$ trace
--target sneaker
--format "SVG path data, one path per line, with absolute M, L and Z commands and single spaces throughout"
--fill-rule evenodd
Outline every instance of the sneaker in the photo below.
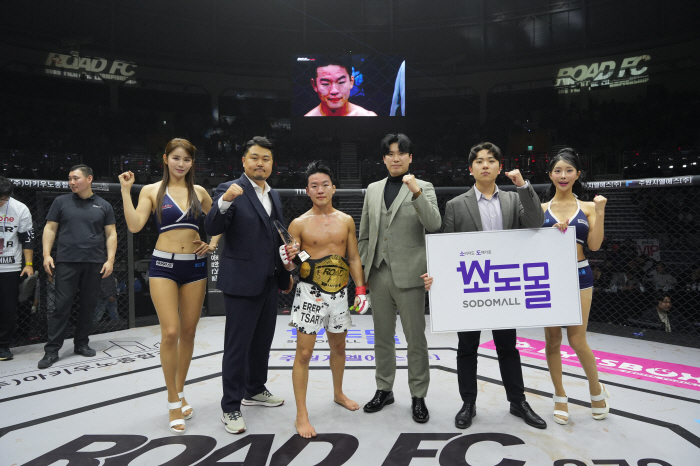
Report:
M 281 405 L 285 402 L 283 398 L 272 395 L 267 389 L 261 393 L 257 395 L 248 398 L 244 398 L 241 402 L 242 405 L 249 406 L 257 406 L 276 407 Z
M 95 350 L 91 348 L 86 344 L 81 346 L 77 347 L 74 348 L 74 353 L 77 354 L 87 357 L 93 357 L 97 354 Z
M 225 426 L 225 430 L 229 433 L 236 434 L 240 434 L 246 430 L 246 426 L 242 416 L 241 410 L 228 413 L 223 413 L 221 420 Z
M 45 369 L 53 365 L 54 362 L 58 361 L 59 357 L 57 352 L 46 352 L 43 358 L 39 361 L 38 366 L 39 369 Z
M 19 286 L 19 290 L 18 301 L 21 303 L 29 298 L 32 294 L 34 290 L 38 277 L 38 272 L 34 273 L 36 274 L 31 275 L 21 282 Z
M 11 351 L 7 347 L 3 347 L 1 348 L 0 349 L 0 361 L 13 359 L 13 355 Z

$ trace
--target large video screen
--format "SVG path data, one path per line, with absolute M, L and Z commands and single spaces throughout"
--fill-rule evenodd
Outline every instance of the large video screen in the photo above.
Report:
M 325 54 L 317 55 L 294 56 L 293 67 L 292 116 L 405 116 L 405 60 L 395 56 Z

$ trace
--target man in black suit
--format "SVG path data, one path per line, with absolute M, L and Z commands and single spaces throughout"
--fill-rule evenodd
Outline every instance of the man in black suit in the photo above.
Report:
M 276 322 L 278 298 L 278 290 L 291 291 L 293 283 L 290 274 L 284 267 L 278 253 L 282 241 L 273 224 L 276 219 L 284 224 L 280 195 L 265 182 L 271 173 L 273 162 L 272 143 L 264 137 L 255 137 L 244 145 L 243 163 L 244 173 L 239 179 L 221 184 L 216 190 L 212 207 L 205 220 L 205 229 L 209 235 L 224 235 L 217 286 L 224 293 L 226 316 L 224 351 L 222 366 L 223 396 L 221 404 L 223 413 L 222 420 L 227 432 L 238 434 L 247 430 L 239 406 L 281 406 L 285 400 L 271 394 L 266 387 L 269 354 Z

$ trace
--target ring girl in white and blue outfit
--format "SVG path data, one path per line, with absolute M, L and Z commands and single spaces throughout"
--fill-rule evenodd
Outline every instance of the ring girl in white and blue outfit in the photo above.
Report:
M 607 389 L 599 381 L 596 360 L 586 340 L 586 331 L 591 306 L 593 286 L 593 277 L 591 269 L 584 255 L 584 243 L 592 251 L 599 250 L 604 236 L 604 211 L 607 200 L 604 196 L 595 196 L 592 202 L 579 201 L 584 192 L 581 176 L 581 164 L 577 153 L 572 148 L 563 148 L 550 161 L 548 172 L 552 183 L 544 195 L 544 200 L 549 201 L 542 204 L 545 215 L 544 227 L 555 227 L 564 233 L 570 225 L 575 227 L 582 317 L 582 325 L 567 327 L 567 335 L 569 344 L 574 350 L 588 378 L 593 419 L 603 420 L 609 412 L 609 406 L 606 400 L 609 396 Z M 562 327 L 547 327 L 545 333 L 547 362 L 555 391 L 553 399 L 555 403 L 554 420 L 560 424 L 568 424 L 568 400 L 563 384 L 561 355 Z
M 200 240 L 199 224 L 211 207 L 212 199 L 204 188 L 194 184 L 194 160 L 196 149 L 188 140 L 176 138 L 167 144 L 163 158 L 163 178 L 161 182 L 144 186 L 140 193 L 138 204 L 134 209 L 130 192 L 136 176 L 130 171 L 119 175 L 124 205 L 124 213 L 129 230 L 134 233 L 140 231 L 152 215 L 159 231 L 159 235 L 150 265 L 149 280 L 151 294 L 161 327 L 160 357 L 168 394 L 168 404 L 171 433 L 180 434 L 185 432 L 185 419 L 191 419 L 195 412 L 184 399 L 184 385 L 193 353 L 195 333 L 205 295 L 207 274 L 206 254 L 214 251 L 220 237 L 213 237 L 210 244 Z

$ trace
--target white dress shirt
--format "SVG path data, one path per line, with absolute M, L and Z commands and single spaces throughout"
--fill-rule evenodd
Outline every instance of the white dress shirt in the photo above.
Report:
M 245 174 L 251 184 L 256 192 L 257 196 L 266 212 L 270 217 L 272 208 L 272 202 L 269 193 L 272 189 L 266 181 L 265 184 L 264 189 L 259 186 L 256 182 L 251 179 Z M 225 213 L 233 202 L 234 201 L 224 201 L 222 195 L 218 201 L 219 210 L 221 213 Z

